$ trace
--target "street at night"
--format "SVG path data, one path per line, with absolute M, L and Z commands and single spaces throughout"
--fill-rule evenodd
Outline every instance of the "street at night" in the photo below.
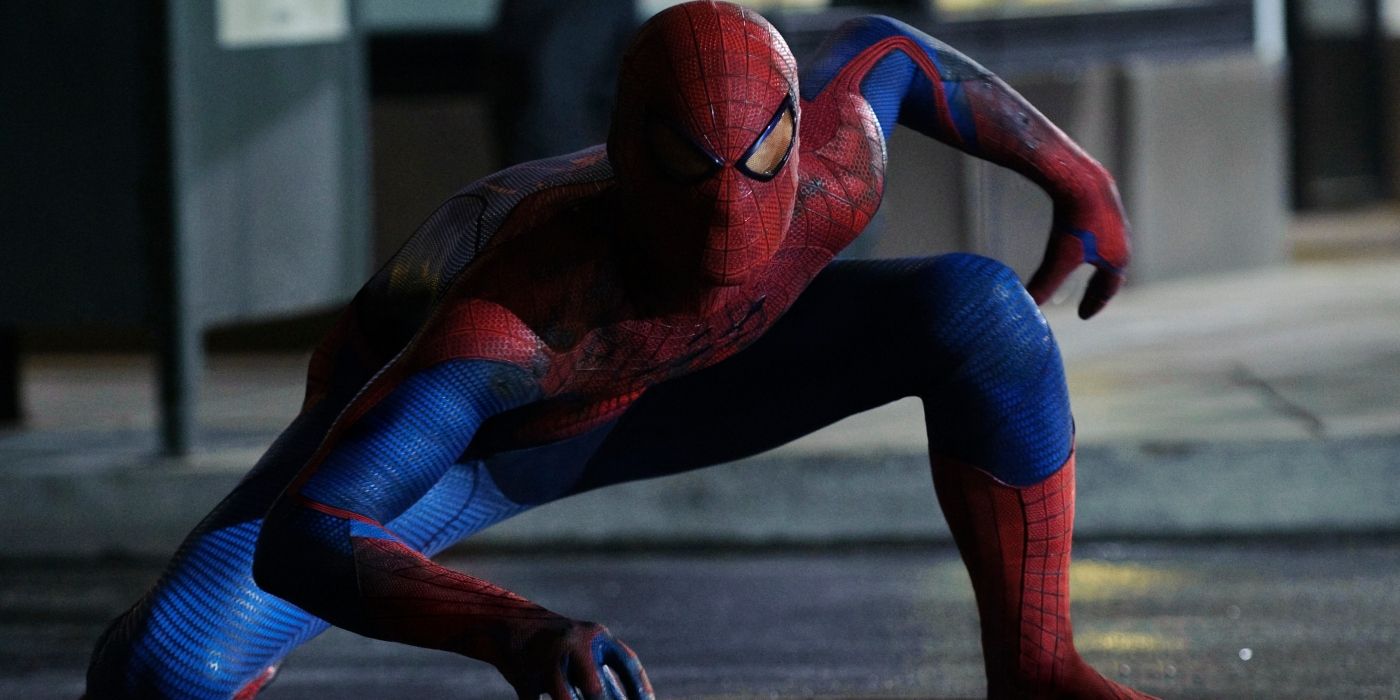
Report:
M 941 547 L 854 550 L 754 551 L 730 554 L 641 553 L 559 556 L 455 553 L 449 564 L 489 578 L 556 610 L 603 623 L 637 650 L 662 698 L 981 698 L 983 683 L 972 592 L 954 550 Z M 1400 672 L 1394 652 L 1400 644 L 1400 538 L 1332 541 L 1309 539 L 1136 544 L 1097 542 L 1080 545 L 1072 576 L 1077 643 L 1084 657 L 1104 674 L 1165 698 L 1400 698 Z M 41 566 L 6 565 L 0 573 L 0 697 L 72 700 L 80 695 L 86 656 L 102 625 L 138 595 L 159 571 L 155 562 L 49 564 Z M 488 665 L 451 655 L 376 641 L 333 630 L 292 655 L 265 697 L 270 700 L 304 698 L 507 698 L 512 691 Z

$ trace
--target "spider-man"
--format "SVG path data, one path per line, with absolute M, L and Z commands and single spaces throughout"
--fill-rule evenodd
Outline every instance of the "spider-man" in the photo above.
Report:
M 428 558 L 461 538 L 533 506 L 598 487 L 726 462 L 774 447 L 853 413 L 913 394 L 924 401 L 936 493 L 974 580 L 990 697 L 1144 697 L 1103 678 L 1081 661 L 1072 641 L 1067 583 L 1074 495 L 1073 428 L 1058 349 L 1036 306 L 1084 261 L 1097 267 L 1079 312 L 1089 318 L 1117 291 L 1128 254 L 1123 212 L 1110 175 L 1005 84 L 959 53 L 900 22 L 876 16 L 849 21 L 831 36 L 800 81 L 786 43 L 763 18 L 732 4 L 693 1 L 662 12 L 642 28 L 624 59 L 608 145 L 504 170 L 453 196 L 361 291 L 312 358 L 304 409 L 243 482 L 191 534 L 158 584 L 102 635 L 89 670 L 88 697 L 251 698 L 271 678 L 284 655 L 331 624 L 380 639 L 457 652 L 495 665 L 522 698 L 652 698 L 652 689 L 635 655 L 600 625 L 573 620 Z M 897 123 L 1024 174 L 1052 195 L 1055 213 L 1046 259 L 1026 290 L 1005 265 L 972 255 L 878 261 L 832 261 L 867 224 L 881 199 L 887 138 Z

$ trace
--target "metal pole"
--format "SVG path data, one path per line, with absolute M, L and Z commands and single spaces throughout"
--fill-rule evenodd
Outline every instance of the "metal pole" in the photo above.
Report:
M 162 326 L 159 353 L 159 375 L 162 447 L 167 456 L 183 456 L 189 454 L 194 445 L 196 422 L 196 409 L 203 366 L 200 328 L 189 312 L 179 291 L 175 291 L 164 312 L 168 315 Z M 166 271 L 173 277 L 181 277 L 181 270 Z M 173 267 L 178 268 L 184 264 L 177 259 Z
M 165 31 L 157 32 L 161 59 L 155 73 L 163 88 L 158 98 L 162 101 L 164 132 L 157 137 L 161 156 L 167 164 L 159 198 L 159 214 L 165 217 L 153 243 L 154 312 L 156 316 L 160 423 L 162 446 L 167 455 L 182 457 L 193 449 L 196 424 L 196 408 L 203 363 L 200 320 L 194 306 L 192 275 L 194 262 L 189 243 L 189 227 L 182 198 L 182 185 L 187 174 L 180 158 L 182 144 L 189 128 L 180 110 L 184 76 L 181 61 L 167 59 L 180 57 L 184 37 L 177 16 L 181 3 L 156 2 L 154 15 Z

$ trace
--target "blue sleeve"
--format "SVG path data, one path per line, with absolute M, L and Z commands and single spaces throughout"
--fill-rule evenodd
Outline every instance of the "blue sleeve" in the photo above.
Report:
M 813 101 L 843 71 L 864 60 L 876 61 L 860 81 L 860 91 L 877 116 L 884 136 L 888 139 L 897 122 L 933 137 L 942 137 L 942 119 L 936 98 L 938 89 L 945 95 L 950 117 L 965 148 L 970 151 L 976 146 L 976 127 L 961 83 L 989 75 L 988 71 L 959 52 L 907 24 L 888 17 L 871 15 L 846 21 L 825 41 L 799 81 L 804 101 Z M 931 76 L 906 50 L 910 43 L 932 64 L 935 72 Z M 883 50 L 875 48 L 893 37 L 908 39 L 908 43 Z M 872 50 L 884 55 L 869 55 Z

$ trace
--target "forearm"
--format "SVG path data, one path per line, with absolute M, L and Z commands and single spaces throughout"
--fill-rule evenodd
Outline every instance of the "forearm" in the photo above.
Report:
M 353 543 L 362 613 L 368 636 L 456 652 L 500 667 L 521 656 L 533 637 L 543 629 L 568 627 L 569 620 L 485 580 L 445 568 L 395 541 L 371 538 L 356 538 Z
M 539 630 L 568 625 L 567 619 L 491 583 L 438 565 L 397 538 L 385 527 L 366 518 L 314 502 L 303 501 L 280 508 L 267 519 L 255 562 L 255 578 L 260 586 L 336 626 L 368 637 L 457 653 L 501 667 L 520 655 Z
M 1099 311 L 1121 286 L 1130 255 L 1128 229 L 1121 199 L 1111 174 L 1002 80 L 989 74 L 959 86 L 978 135 L 972 154 L 1016 171 L 1042 187 L 1053 201 L 1053 219 L 1046 257 L 1026 286 L 1037 302 L 1044 302 L 1073 270 L 1086 261 L 1098 268 L 1087 288 L 1079 309 L 1080 316 L 1087 319 Z
M 976 141 L 966 149 L 970 154 L 1018 172 L 1044 189 L 1064 215 L 1074 215 L 1074 208 L 1111 204 L 1117 201 L 1116 187 L 1109 172 L 1054 124 L 1001 79 L 989 74 L 964 82 L 960 85 L 976 131 Z

